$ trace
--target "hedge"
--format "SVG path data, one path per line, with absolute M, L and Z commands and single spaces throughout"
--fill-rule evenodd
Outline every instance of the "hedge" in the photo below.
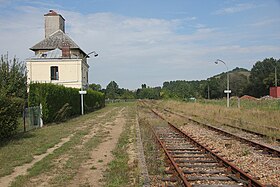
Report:
M 24 100 L 20 98 L 14 97 L 8 98 L 10 97 L 0 96 L 0 139 L 8 138 L 10 137 L 17 132 L 18 122 L 18 118 L 20 115 L 22 111 L 24 103 Z
M 80 98 L 79 89 L 73 88 L 68 88 L 61 85 L 57 85 L 49 83 L 34 83 L 30 84 L 29 91 L 29 106 L 38 106 L 41 102 L 43 109 L 43 119 L 44 123 L 47 123 L 63 121 L 70 117 L 75 116 L 81 114 L 81 102 Z M 87 94 L 84 97 L 84 109 L 85 113 L 95 111 L 93 110 L 99 109 L 105 106 L 105 97 L 103 93 L 91 90 L 87 90 Z

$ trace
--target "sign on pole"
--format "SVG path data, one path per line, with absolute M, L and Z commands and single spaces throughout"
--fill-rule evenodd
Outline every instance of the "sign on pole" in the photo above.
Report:
M 82 94 L 87 94 L 87 91 L 83 90 L 84 91 L 79 91 L 79 94 L 84 95 Z
M 231 90 L 224 90 L 224 93 L 231 93 Z

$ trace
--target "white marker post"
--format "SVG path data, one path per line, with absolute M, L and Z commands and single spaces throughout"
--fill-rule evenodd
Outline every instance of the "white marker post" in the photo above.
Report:
M 88 93 L 86 92 L 88 91 L 80 90 L 82 91 L 79 91 L 80 96 L 81 94 L 81 115 L 84 115 L 84 107 L 83 104 L 84 106 L 83 99 L 83 95 Z
M 227 95 L 227 107 L 229 107 L 229 95 L 231 92 L 231 90 L 224 90 L 224 93 L 228 94 Z

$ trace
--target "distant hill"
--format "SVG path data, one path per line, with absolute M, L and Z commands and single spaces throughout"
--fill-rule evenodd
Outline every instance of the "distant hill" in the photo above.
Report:
M 243 75 L 247 77 L 248 79 L 250 75 L 250 71 L 244 68 L 242 68 L 236 67 L 236 68 L 230 71 L 229 72 L 230 76 L 233 75 L 237 75 L 235 76 L 242 75 Z M 227 73 L 225 72 L 219 74 L 217 75 L 212 76 L 214 77 L 209 77 L 212 78 L 221 78 L 221 76 L 223 76 Z

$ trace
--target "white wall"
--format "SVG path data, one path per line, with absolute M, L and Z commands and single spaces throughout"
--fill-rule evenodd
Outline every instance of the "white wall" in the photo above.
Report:
M 28 85 L 30 82 L 51 83 L 61 84 L 67 87 L 80 88 L 81 88 L 82 82 L 82 75 L 83 77 L 83 83 L 85 86 L 88 82 L 86 79 L 86 72 L 88 71 L 88 67 L 84 62 L 83 65 L 83 74 L 82 72 L 81 59 L 56 59 L 58 60 L 50 59 L 41 59 L 37 60 L 28 60 L 27 63 L 27 71 Z M 59 78 L 59 80 L 51 80 L 51 76 L 50 67 L 53 66 L 58 66 Z

